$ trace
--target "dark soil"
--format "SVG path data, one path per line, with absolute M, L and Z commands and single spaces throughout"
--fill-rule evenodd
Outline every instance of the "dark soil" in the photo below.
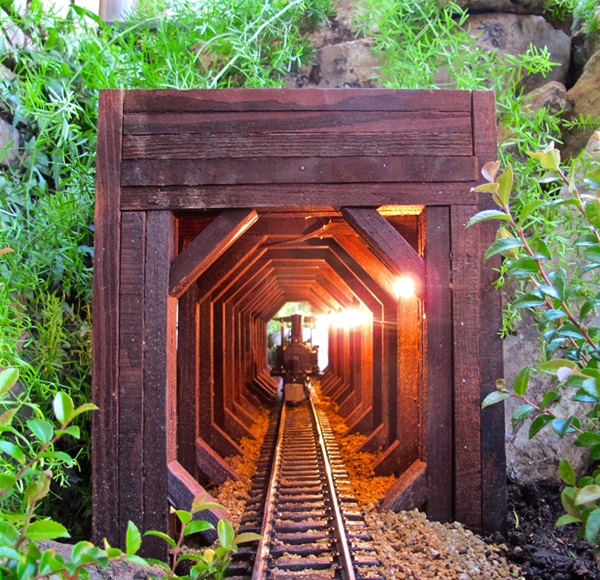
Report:
M 560 500 L 560 490 L 556 487 L 549 487 L 537 485 L 521 486 L 508 482 L 508 502 L 509 508 L 507 537 L 503 539 L 497 535 L 492 540 L 499 544 L 504 543 L 507 547 L 505 558 L 521 567 L 523 576 L 528 579 L 545 580 L 566 580 L 575 579 L 600 580 L 600 573 L 586 541 L 578 538 L 579 527 L 575 524 L 555 528 L 554 524 L 559 517 L 565 513 Z

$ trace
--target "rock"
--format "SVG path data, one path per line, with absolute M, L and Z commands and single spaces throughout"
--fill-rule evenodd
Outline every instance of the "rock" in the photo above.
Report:
M 583 474 L 587 464 L 588 453 L 586 449 L 575 447 L 569 437 L 560 440 L 549 425 L 531 440 L 527 437 L 531 420 L 527 420 L 514 430 L 511 423 L 512 412 L 522 403 L 516 399 L 508 398 L 505 403 L 507 474 L 509 478 L 522 484 L 540 483 L 559 484 L 558 466 L 560 459 L 567 457 L 579 474 Z M 506 377 L 508 384 L 512 384 L 515 375 L 525 365 L 534 363 L 539 360 L 538 345 L 538 332 L 532 321 L 531 315 L 526 314 L 515 334 L 505 339 L 503 345 L 506 364 Z M 527 396 L 534 401 L 540 401 L 548 388 L 549 380 L 536 373 L 531 375 Z M 580 417 L 589 410 L 585 405 L 573 403 L 565 397 L 556 411 L 559 416 L 566 416 L 575 411 Z
M 571 60 L 569 72 L 569 86 L 573 86 L 582 74 L 586 64 L 590 59 L 594 53 L 600 50 L 600 29 L 596 30 L 591 33 L 587 34 L 582 31 L 576 29 L 571 36 Z
M 567 95 L 573 105 L 569 118 L 575 119 L 581 115 L 598 119 L 600 115 L 600 49 L 592 57 L 585 66 L 583 73 L 573 88 L 568 91 Z M 564 145 L 562 153 L 564 157 L 575 157 L 585 146 L 594 130 L 600 129 L 600 122 L 597 125 L 585 131 L 575 130 L 568 131 L 563 134 Z
M 470 27 L 471 33 L 478 36 L 477 44 L 483 48 L 497 51 L 501 54 L 517 55 L 526 52 L 531 43 L 540 50 L 546 46 L 551 54 L 551 61 L 559 63 L 544 79 L 541 75 L 534 75 L 527 78 L 524 84 L 525 92 L 529 91 L 553 79 L 565 85 L 567 77 L 570 58 L 570 37 L 562 31 L 553 28 L 543 17 L 534 15 L 500 14 L 477 14 L 469 17 L 466 25 Z
M 471 12 L 488 12 L 507 13 L 530 14 L 543 14 L 546 0 L 458 0 L 457 4 Z
M 90 580 L 146 580 L 151 576 L 161 578 L 165 577 L 165 572 L 157 566 L 146 567 L 128 563 L 121 562 L 110 564 L 106 570 L 97 565 L 89 567 L 90 575 Z M 55 541 L 46 541 L 38 543 L 41 550 L 53 549 L 66 560 L 69 559 L 73 546 L 69 544 L 60 543 Z
M 525 102 L 526 106 L 535 111 L 543 107 L 547 108 L 551 114 L 556 114 L 560 111 L 570 111 L 572 106 L 567 96 L 567 91 L 564 85 L 556 81 L 550 81 L 525 95 Z
M 364 39 L 326 46 L 319 50 L 317 54 L 317 63 L 311 72 L 310 79 L 312 83 L 324 88 L 365 87 L 371 87 L 377 75 L 376 69 L 378 63 L 371 53 L 368 44 Z
M 20 135 L 19 133 L 11 124 L 0 118 L 0 166 L 10 166 L 18 160 L 18 151 Z

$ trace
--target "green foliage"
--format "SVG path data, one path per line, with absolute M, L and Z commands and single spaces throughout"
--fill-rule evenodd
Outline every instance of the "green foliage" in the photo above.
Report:
M 167 578 L 177 578 L 185 580 L 198 580 L 210 578 L 216 580 L 224 579 L 233 554 L 241 543 L 261 540 L 263 536 L 249 532 L 236 535 L 230 522 L 226 520 L 220 520 L 217 525 L 218 542 L 219 546 L 215 548 L 208 548 L 201 553 L 197 553 L 188 551 L 184 553 L 182 549 L 186 537 L 210 529 L 214 529 L 212 525 L 205 521 L 193 518 L 195 514 L 208 509 L 223 508 L 218 504 L 207 501 L 204 495 L 195 497 L 190 511 L 180 510 L 173 510 L 180 524 L 181 529 L 177 541 L 165 534 L 156 530 L 148 531 L 145 535 L 156 536 L 166 541 L 170 548 L 171 560 L 171 566 L 163 562 L 155 560 L 148 560 L 152 563 L 162 568 L 167 574 Z M 181 576 L 176 575 L 177 566 L 184 561 L 189 561 L 193 563 L 189 575 Z
M 44 416 L 40 408 L 23 396 L 15 396 L 14 391 L 20 374 L 16 368 L 7 368 L 0 372 L 0 461 L 1 465 L 0 484 L 0 577 L 4 580 L 30 580 L 50 577 L 60 579 L 87 578 L 89 574 L 86 568 L 95 563 L 105 567 L 112 561 L 126 561 L 142 564 L 146 562 L 135 555 L 141 543 L 129 539 L 140 535 L 132 523 L 128 529 L 128 547 L 126 553 L 108 546 L 103 550 L 87 542 L 79 542 L 73 548 L 71 558 L 67 562 L 52 549 L 40 550 L 38 542 L 70 537 L 67 529 L 60 523 L 37 514 L 39 504 L 49 493 L 54 470 L 64 464 L 71 465 L 74 461 L 68 454 L 55 448 L 58 442 L 65 434 L 78 439 L 79 429 L 71 423 L 78 416 L 97 407 L 88 403 L 76 408 L 70 396 L 60 390 L 53 398 L 54 419 Z
M 72 4 L 64 18 L 43 7 L 41 0 L 33 0 L 24 12 L 14 3 L 6 1 L 0 14 L 0 65 L 0 93 L 2 114 L 24 137 L 18 149 L 18 161 L 9 167 L 0 167 L 0 245 L 12 248 L 0 265 L 0 365 L 17 367 L 30 394 L 44 414 L 49 414 L 57 391 L 68 393 L 77 407 L 90 399 L 91 331 L 90 313 L 97 104 L 99 88 L 188 88 L 281 86 L 285 75 L 310 54 L 305 33 L 331 13 L 331 0 L 232 0 L 149 2 L 120 23 L 110 26 L 82 8 Z M 74 419 L 82 437 L 78 443 L 67 437 L 59 443 L 64 450 L 76 455 L 88 474 L 89 442 L 87 419 L 80 416 Z M 57 484 L 80 478 L 71 469 L 58 466 L 54 474 Z M 70 498 L 68 519 L 82 520 L 83 513 L 74 514 L 78 502 Z M 62 504 L 59 500 L 49 510 L 57 516 Z
M 600 461 L 600 330 L 594 322 L 600 307 L 600 287 L 596 272 L 600 265 L 600 152 L 584 153 L 570 164 L 569 170 L 563 170 L 559 151 L 551 144 L 543 150 L 528 154 L 539 166 L 538 178 L 541 182 L 558 183 L 561 189 L 552 188 L 538 203 L 523 206 L 517 203 L 513 192 L 510 167 L 498 176 L 499 162 L 487 163 L 482 174 L 488 183 L 474 189 L 482 194 L 490 193 L 499 210 L 482 212 L 470 218 L 469 226 L 491 219 L 499 220 L 502 224 L 488 254 L 505 254 L 505 275 L 522 283 L 513 307 L 530 311 L 537 322 L 543 357 L 541 364 L 525 366 L 517 374 L 510 389 L 503 380 L 497 382 L 497 390 L 488 395 L 483 403 L 484 408 L 511 396 L 522 402 L 513 413 L 513 427 L 531 416 L 530 439 L 549 426 L 561 439 L 568 436 L 574 445 L 589 449 L 591 461 Z M 587 541 L 596 549 L 600 544 L 600 470 L 579 480 L 568 461 L 562 460 L 558 471 L 567 485 L 562 494 L 562 501 L 567 514 L 558 520 L 557 525 L 580 523 Z M 547 391 L 537 401 L 527 392 L 532 371 L 548 378 Z M 582 404 L 574 414 L 566 415 L 561 411 L 560 400 L 566 397 Z M 554 243 L 556 225 L 562 238 L 558 252 Z M 519 242 L 505 246 L 506 241 Z

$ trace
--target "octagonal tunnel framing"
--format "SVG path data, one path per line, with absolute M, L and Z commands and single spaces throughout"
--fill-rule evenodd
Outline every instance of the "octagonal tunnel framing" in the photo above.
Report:
M 424 505 L 432 519 L 457 519 L 476 529 L 498 530 L 506 515 L 502 409 L 480 410 L 480 402 L 502 374 L 501 350 L 496 331 L 502 310 L 491 285 L 493 271 L 483 268 L 482 255 L 495 235 L 487 223 L 465 231 L 464 224 L 474 212 L 489 207 L 489 199 L 472 192 L 483 163 L 495 158 L 494 96 L 486 92 L 361 90 L 104 91 L 100 103 L 94 285 L 93 398 L 101 410 L 93 417 L 94 537 L 123 545 L 127 519 L 135 520 L 142 529 L 169 529 L 168 504 L 186 509 L 203 484 L 235 475 L 222 459 L 239 452 L 238 439 L 246 434 L 256 409 L 270 405 L 278 385 L 268 372 L 265 325 L 284 302 L 305 299 L 318 312 L 359 307 L 371 313 L 372 323 L 361 329 L 332 329 L 329 337 L 330 363 L 322 379 L 323 391 L 337 402 L 350 430 L 367 434 L 366 450 L 380 450 L 374 470 L 399 476 L 385 501 L 394 508 Z M 408 270 L 415 276 L 418 297 L 399 301 L 392 290 L 396 276 Z M 165 546 L 144 539 L 144 553 L 165 557 Z M 220 514 L 201 514 L 213 522 Z

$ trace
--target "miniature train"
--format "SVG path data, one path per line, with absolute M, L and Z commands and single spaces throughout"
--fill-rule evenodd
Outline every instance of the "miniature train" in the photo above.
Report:
M 306 326 L 311 329 L 314 321 L 313 317 L 305 317 L 301 313 L 277 319 L 281 326 L 281 337 L 280 344 L 275 346 L 275 363 L 271 370 L 271 376 L 279 376 L 283 378 L 285 399 L 287 401 L 299 400 L 304 397 L 304 387 L 308 385 L 310 377 L 318 376 L 320 371 L 318 364 L 318 346 L 312 344 L 312 334 L 309 340 L 303 341 L 303 330 Z

